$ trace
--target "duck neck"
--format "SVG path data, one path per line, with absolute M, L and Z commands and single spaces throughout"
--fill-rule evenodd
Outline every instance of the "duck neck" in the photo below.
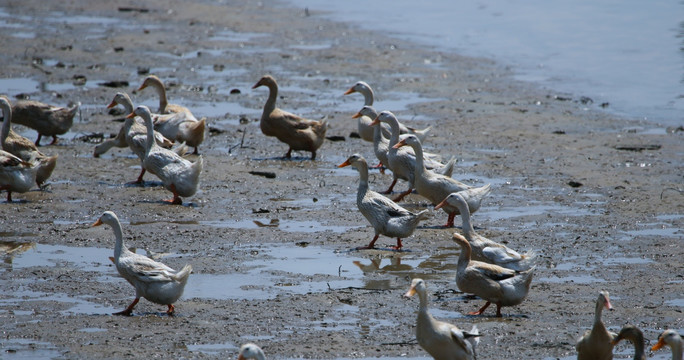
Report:
M 472 250 L 470 244 L 468 243 L 462 243 L 461 248 L 461 252 L 458 259 L 457 263 L 457 267 L 458 271 L 462 271 L 466 269 L 469 264 L 471 260 L 471 254 Z
M 268 83 L 267 86 L 269 90 L 269 95 L 267 100 L 264 106 L 264 114 L 270 114 L 276 107 L 276 101 L 278 93 L 278 87 L 276 83 L 272 82 L 273 83 Z
M 417 293 L 419 297 L 419 312 L 421 313 L 428 314 L 428 295 L 426 290 L 422 290 L 424 291 L 418 291 Z
M 368 167 L 366 163 L 360 162 L 355 166 L 359 174 L 359 185 L 357 195 L 357 200 L 359 201 L 365 196 L 367 192 L 369 187 L 368 182 L 369 175 L 368 174 Z
M 602 316 L 602 311 L 604 306 L 603 303 L 602 298 L 601 298 L 597 301 L 596 305 L 594 321 L 594 324 L 602 324 L 601 318 Z
M 148 155 L 155 144 L 154 133 L 154 126 L 151 117 L 149 113 L 146 113 L 142 116 L 145 123 L 145 125 L 147 129 L 146 148 L 145 156 L 147 156 Z
M 162 81 L 160 80 L 156 80 L 151 83 L 151 85 L 156 91 L 159 97 L 159 108 L 158 113 L 162 114 L 166 113 L 166 109 L 168 105 L 167 95 L 166 92 L 165 87 Z
M 374 95 L 372 89 L 363 86 L 361 91 L 359 91 L 364 97 L 364 105 L 367 106 L 372 106 L 374 101 Z
M 458 209 L 461 215 L 462 223 L 462 229 L 466 238 L 470 239 L 475 232 L 473 226 L 471 222 L 471 218 L 469 209 L 467 203 L 466 203 Z
M 644 345 L 644 341 L 643 337 L 635 337 L 632 341 L 635 351 L 634 360 L 642 360 L 646 359 Z
M 11 112 L 11 108 L 8 103 L 2 102 L 3 119 L 2 128 L 0 132 L 0 148 L 4 148 L 4 145 L 9 134 L 11 127 L 11 119 L 12 115 Z
M 415 155 L 415 176 L 418 177 L 422 175 L 425 170 L 422 145 L 418 144 L 412 144 L 411 147 L 413 148 Z
M 123 238 L 122 227 L 119 220 L 117 218 L 114 223 L 110 224 L 112 228 L 115 235 L 115 241 L 116 239 L 114 250 L 114 260 L 117 265 L 119 263 L 119 259 L 123 251 Z
M 669 344 L 671 348 L 672 352 L 672 359 L 675 360 L 681 360 L 683 359 L 683 355 L 682 342 L 680 337 L 679 341 L 675 341 L 674 343 L 670 344 Z
M 129 114 L 133 112 L 133 105 L 131 99 L 127 96 L 122 99 L 122 100 L 119 104 L 123 106 L 125 110 L 126 113 Z M 160 102 L 160 108 L 161 106 L 161 100 Z
M 399 141 L 400 130 L 398 122 L 396 119 L 390 119 L 387 123 L 390 127 L 391 131 L 391 135 L 389 143 L 390 148 L 397 144 Z

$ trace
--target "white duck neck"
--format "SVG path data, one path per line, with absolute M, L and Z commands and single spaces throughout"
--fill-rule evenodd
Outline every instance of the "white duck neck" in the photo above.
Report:
M 3 119 L 2 128 L 0 132 L 0 141 L 1 145 L 0 148 L 3 148 L 10 131 L 12 114 L 11 107 L 7 102 L 3 101 L 2 103 Z

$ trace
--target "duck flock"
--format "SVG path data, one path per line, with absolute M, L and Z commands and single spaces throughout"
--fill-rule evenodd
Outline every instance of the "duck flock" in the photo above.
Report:
M 352 117 L 358 119 L 358 137 L 371 144 L 379 169 L 392 171 L 393 181 L 385 191 L 371 190 L 369 184 L 369 162 L 360 154 L 351 154 L 339 167 L 351 166 L 360 173 L 356 203 L 359 211 L 373 228 L 374 236 L 368 244 L 355 250 L 375 249 L 380 235 L 396 239 L 396 244 L 387 250 L 402 251 L 402 239 L 411 236 L 430 211 L 411 212 L 399 204 L 406 195 L 416 193 L 447 214 L 445 227 L 453 227 L 456 215 L 461 217 L 462 234 L 454 233 L 453 239 L 461 248 L 457 266 L 456 284 L 461 292 L 475 295 L 486 302 L 468 315 L 482 315 L 491 304 L 496 305 L 496 316 L 501 318 L 501 307 L 518 305 L 524 301 L 529 292 L 535 269 L 533 251 L 521 253 L 501 243 L 478 234 L 471 221 L 471 214 L 481 209 L 482 201 L 492 190 L 489 184 L 478 186 L 469 185 L 452 178 L 455 160 L 443 162 L 440 156 L 423 151 L 422 143 L 427 140 L 430 129 L 416 129 L 401 123 L 393 113 L 387 110 L 378 112 L 373 107 L 374 90 L 366 83 L 360 81 L 346 91 L 345 95 L 360 93 L 364 98 L 364 106 Z M 141 161 L 141 171 L 134 183 L 142 183 L 145 172 L 155 175 L 173 196 L 168 202 L 177 205 L 197 193 L 205 161 L 198 151 L 207 130 L 206 119 L 198 120 L 187 107 L 168 103 L 164 84 L 157 76 L 146 77 L 137 91 L 152 87 L 160 97 L 159 108 L 155 113 L 143 105 L 135 107 L 130 97 L 124 92 L 116 93 L 107 108 L 122 106 L 128 116 L 115 137 L 96 145 L 93 155 L 98 157 L 114 147 L 130 148 Z M 58 163 L 57 157 L 44 154 L 38 148 L 42 136 L 52 136 L 54 144 L 70 127 L 79 106 L 59 107 L 27 100 L 11 103 L 7 97 L 0 97 L 3 121 L 0 137 L 0 190 L 7 191 L 7 202 L 12 202 L 12 193 L 23 193 L 46 182 Z M 141 297 L 166 307 L 169 316 L 175 313 L 174 304 L 181 296 L 192 271 L 191 264 L 175 270 L 161 263 L 128 250 L 123 241 L 123 227 L 114 211 L 105 211 L 92 226 L 107 225 L 113 229 L 115 240 L 113 262 L 121 276 L 135 288 L 135 299 L 127 308 L 114 315 L 131 315 Z M 415 278 L 405 296 L 418 295 L 420 301 L 416 329 L 417 342 L 435 359 L 475 359 L 481 335 L 475 325 L 467 331 L 433 317 L 429 314 L 427 285 L 424 280 Z M 327 123 L 303 118 L 276 107 L 279 86 L 271 75 L 265 75 L 252 88 L 264 86 L 270 91 L 259 123 L 263 135 L 274 137 L 289 147 L 283 158 L 291 158 L 293 150 L 310 152 L 313 161 L 326 138 Z M 577 359 L 612 359 L 613 348 L 622 338 L 634 343 L 635 359 L 645 359 L 643 333 L 637 328 L 628 324 L 617 334 L 608 331 L 601 321 L 602 309 L 612 310 L 608 291 L 601 291 L 598 296 L 593 325 L 576 343 Z M 682 360 L 682 340 L 675 331 L 665 330 L 651 349 L 656 350 L 667 344 L 671 347 L 673 359 Z M 264 352 L 256 344 L 244 344 L 240 350 L 239 359 L 264 359 Z M 38 137 L 35 143 L 11 130 L 12 122 L 36 129 Z M 392 199 L 384 195 L 392 193 L 399 180 L 406 182 L 406 188 Z M 195 162 L 185 159 L 190 147 L 194 148 Z

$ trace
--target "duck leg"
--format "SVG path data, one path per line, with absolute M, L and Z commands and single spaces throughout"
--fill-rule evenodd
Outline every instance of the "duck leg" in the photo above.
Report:
M 167 305 L 168 307 L 167 313 L 169 316 L 173 316 L 175 311 L 175 308 L 173 304 L 169 304 Z
M 375 248 L 374 245 L 378 238 L 379 238 L 379 234 L 376 234 L 372 240 L 367 246 L 363 247 L 357 247 L 356 250 L 373 249 Z
M 11 195 L 11 191 L 9 190 L 9 186 L 0 186 L 0 191 L 5 190 L 7 190 L 8 194 L 7 195 L 7 202 L 10 203 L 12 202 Z
M 481 315 L 487 308 L 491 303 L 492 302 L 487 301 L 483 307 L 482 307 L 477 311 L 468 313 L 468 315 Z M 498 305 L 497 306 L 498 308 Z
M 172 184 L 170 187 L 172 192 L 174 196 L 173 199 L 169 200 L 165 200 L 163 201 L 168 202 L 173 205 L 182 205 L 182 200 L 178 193 L 177 193 L 175 184 Z
M 120 312 L 115 313 L 112 315 L 117 315 L 130 316 L 132 313 L 133 309 L 137 304 L 139 301 L 139 297 L 136 297 L 132 303 L 124 310 Z
M 40 141 L 42 137 L 42 133 L 41 135 L 39 132 L 37 140 L 36 139 L 35 144 L 37 147 L 40 146 Z
M 501 303 L 496 303 L 497 308 L 496 312 L 496 316 L 498 317 L 502 317 L 501 310 Z
M 410 188 L 404 192 L 400 193 L 393 201 L 398 202 L 402 200 L 403 200 L 404 197 L 412 192 L 412 190 L 414 189 Z
M 394 187 L 398 179 L 395 175 L 393 178 L 393 182 L 392 182 L 387 190 L 382 193 L 384 194 L 388 194 L 392 193 Z
M 397 238 L 397 245 L 394 247 L 392 248 L 395 250 L 400 250 L 403 246 L 402 242 L 400 238 Z
M 51 143 L 50 144 L 50 145 L 54 145 L 57 144 L 58 140 L 57 136 L 55 135 L 53 135 L 53 139 Z
M 194 147 L 194 151 L 193 154 L 195 155 L 199 155 L 198 148 L 199 147 Z
M 292 148 L 290 147 L 287 152 L 284 156 L 285 159 L 290 159 L 291 157 Z
M 447 223 L 443 226 L 447 228 L 451 227 L 454 227 L 454 221 L 456 214 L 456 212 L 451 212 L 453 213 L 449 213 Z

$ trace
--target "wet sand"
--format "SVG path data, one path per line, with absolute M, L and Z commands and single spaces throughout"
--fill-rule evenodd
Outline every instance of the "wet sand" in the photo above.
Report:
M 9 91 L 11 100 L 19 92 L 29 92 L 32 98 L 56 104 L 80 101 L 84 106 L 70 133 L 61 137 L 59 145 L 42 147 L 46 154 L 60 154 L 47 190 L 16 194 L 14 204 L 0 203 L 1 234 L 8 245 L 28 244 L 6 255 L 0 273 L 0 319 L 4 355 L 26 355 L 37 358 L 222 358 L 237 356 L 237 347 L 250 340 L 260 344 L 270 358 L 368 358 L 369 357 L 427 357 L 414 340 L 417 299 L 402 299 L 412 277 L 424 277 L 435 316 L 468 329 L 476 323 L 482 333 L 478 356 L 483 359 L 574 358 L 574 340 L 591 326 L 598 290 L 609 290 L 615 311 L 604 313 L 603 319 L 611 331 L 629 322 L 642 328 L 652 344 L 663 328 L 682 329 L 682 133 L 656 129 L 650 123 L 620 119 L 579 101 L 582 94 L 563 94 L 512 81 L 510 71 L 486 60 L 439 52 L 384 35 L 326 21 L 316 12 L 267 6 L 260 2 L 147 2 L 142 6 L 149 11 L 119 11 L 127 2 L 99 3 L 25 1 L 5 9 L 1 77 L 45 84 L 45 91 Z M 455 155 L 459 161 L 454 177 L 472 185 L 492 184 L 493 191 L 473 218 L 478 232 L 520 251 L 535 250 L 537 268 L 528 300 L 516 307 L 504 308 L 504 318 L 463 316 L 484 304 L 482 300 L 465 298 L 454 282 L 459 248 L 450 240 L 454 230 L 441 228 L 447 215 L 437 210 L 404 244 L 409 252 L 349 251 L 370 241 L 373 231 L 355 208 L 357 173 L 350 169 L 336 169 L 348 155 L 359 152 L 374 162 L 371 146 L 349 135 L 357 129 L 350 117 L 364 103 L 360 95 L 341 94 L 358 80 L 368 81 L 377 93 L 376 108 L 392 110 L 406 123 L 434 127 L 425 148 L 448 158 Z M 122 116 L 109 114 L 105 108 L 117 90 L 132 92 L 146 76 L 139 69 L 149 69 L 170 84 L 168 100 L 190 106 L 198 117 L 206 117 L 212 130 L 200 148 L 206 166 L 201 176 L 201 190 L 181 207 L 161 203 L 170 197 L 153 175 L 146 175 L 144 187 L 124 185 L 138 175 L 139 163 L 128 149 L 114 149 L 100 158 L 92 158 L 95 141 L 82 141 L 82 135 L 117 133 Z M 114 234 L 106 227 L 89 227 L 105 210 L 114 210 L 123 221 L 126 245 L 159 255 L 164 262 L 177 269 L 187 262 L 194 267 L 185 296 L 176 304 L 177 317 L 163 316 L 164 307 L 141 300 L 133 317 L 108 316 L 133 301 L 134 289 L 118 276 L 107 258 L 113 246 Z M 288 149 L 275 139 L 261 135 L 258 123 L 267 90 L 250 88 L 263 74 L 272 73 L 281 85 L 279 107 L 317 120 L 326 116 L 330 126 L 328 136 L 342 136 L 344 141 L 326 141 L 314 162 L 299 152 L 293 160 L 278 159 Z M 384 189 L 391 181 L 391 175 L 371 174 L 371 188 Z M 418 195 L 410 195 L 402 204 L 414 210 L 430 206 Z M 157 107 L 152 91 L 132 95 L 135 102 Z M 127 80 L 130 85 L 118 89 L 98 85 L 99 82 Z M 616 358 L 630 358 L 631 345 L 619 344 Z M 269 171 L 276 174 L 275 180 L 249 174 L 249 171 Z M 71 86 L 76 74 L 88 79 L 85 86 Z M 34 140 L 36 132 L 18 127 L 17 131 Z M 377 244 L 391 247 L 395 240 L 381 237 Z M 656 144 L 655 150 L 627 151 Z

